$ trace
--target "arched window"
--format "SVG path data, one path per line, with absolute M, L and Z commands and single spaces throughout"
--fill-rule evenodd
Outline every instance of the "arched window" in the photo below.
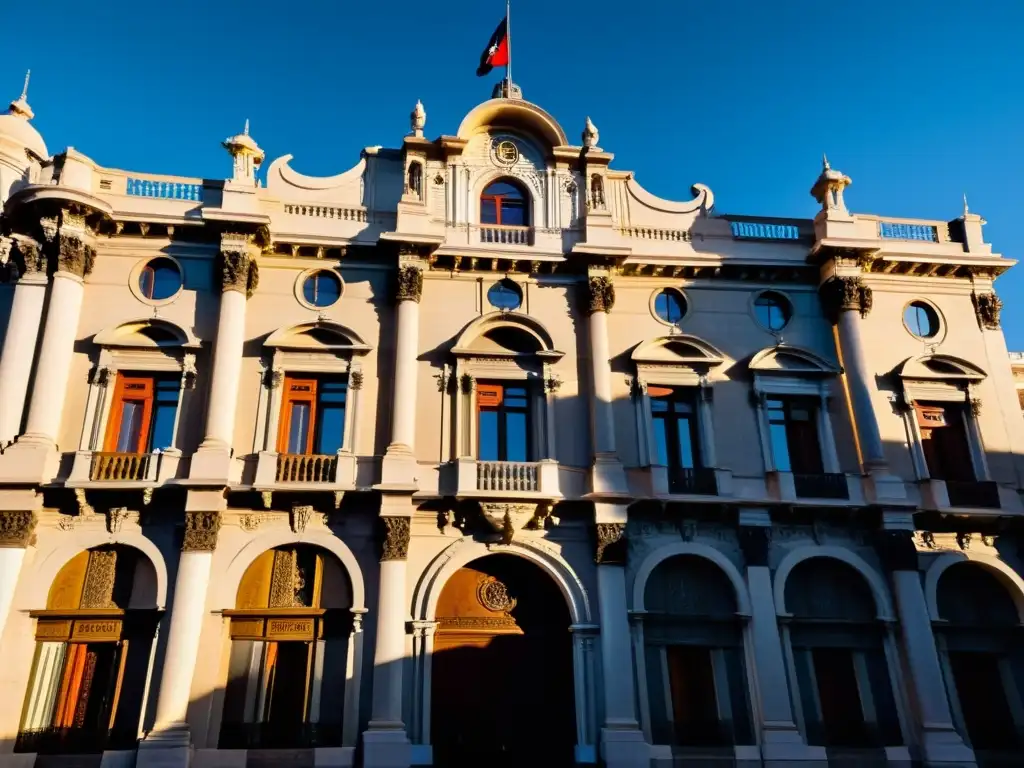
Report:
M 487 186 L 481 196 L 480 207 L 480 223 L 486 225 L 521 226 L 529 226 L 529 197 L 525 190 L 519 183 L 506 179 L 502 179 Z
M 1017 608 L 1010 594 L 994 573 L 974 562 L 951 565 L 940 577 L 937 588 L 938 609 L 942 621 L 936 633 L 947 688 L 958 728 L 979 757 L 1008 758 L 1019 756 L 1024 728 L 1020 713 L 1023 704 L 1018 681 L 1024 679 L 1024 659 L 1019 649 L 1020 620 Z
M 697 555 L 677 555 L 662 562 L 653 571 L 644 591 L 644 653 L 652 738 L 655 743 L 702 749 L 754 743 L 744 662 L 743 629 L 738 617 L 735 591 L 729 579 L 717 565 Z
M 421 164 L 417 162 L 413 162 L 409 165 L 408 172 L 408 178 L 407 182 L 408 192 L 418 198 L 422 198 L 422 188 L 423 168 Z
M 798 708 L 801 712 L 806 739 L 809 744 L 842 749 L 879 749 L 904 744 L 884 646 L 884 627 L 876 618 L 875 600 L 864 577 L 850 565 L 828 557 L 815 557 L 798 563 L 788 578 L 785 590 L 785 605 L 793 617 L 787 630 L 792 648 Z

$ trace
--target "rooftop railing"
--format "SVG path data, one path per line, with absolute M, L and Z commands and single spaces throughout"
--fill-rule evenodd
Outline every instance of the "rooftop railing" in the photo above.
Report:
M 127 177 L 126 194 L 132 196 L 201 202 L 203 187 L 201 183 L 189 183 L 144 179 Z

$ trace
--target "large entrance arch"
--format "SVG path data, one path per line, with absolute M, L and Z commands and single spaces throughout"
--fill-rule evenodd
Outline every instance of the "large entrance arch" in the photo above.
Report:
M 435 613 L 437 624 L 432 661 L 431 732 L 435 766 L 521 766 L 537 760 L 546 765 L 571 764 L 576 741 L 571 622 L 566 600 L 553 580 L 535 564 L 513 555 L 494 554 L 473 561 L 453 572 L 441 591 Z

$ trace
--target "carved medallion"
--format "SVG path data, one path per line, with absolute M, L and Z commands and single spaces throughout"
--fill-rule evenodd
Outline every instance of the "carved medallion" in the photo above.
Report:
M 517 604 L 517 600 L 509 596 L 507 588 L 505 584 L 492 576 L 486 576 L 480 579 L 477 591 L 477 597 L 481 605 L 490 611 L 507 613 L 514 609 Z
M 509 167 L 516 164 L 520 157 L 520 153 L 516 143 L 508 139 L 497 139 L 492 144 L 492 156 L 495 162 L 500 165 L 505 167 Z

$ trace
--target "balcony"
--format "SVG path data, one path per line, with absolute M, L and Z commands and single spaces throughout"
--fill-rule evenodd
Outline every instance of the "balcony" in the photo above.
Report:
M 670 494 L 712 495 L 718 495 L 718 485 L 715 470 L 707 468 L 685 468 L 669 467 L 668 472 L 668 488 Z
M 177 477 L 181 461 L 181 452 L 175 448 L 144 453 L 131 453 L 81 450 L 75 453 L 68 481 L 72 485 L 95 484 L 118 484 L 132 486 L 155 485 Z
M 797 498 L 809 498 L 843 500 L 848 500 L 850 496 L 846 475 L 839 473 L 831 473 L 809 474 L 793 473 L 793 480 L 794 491 Z
M 960 507 L 994 509 L 999 509 L 1001 505 L 997 483 L 990 481 L 958 481 L 946 480 L 945 485 L 950 507 Z
M 530 246 L 533 240 L 531 227 L 521 226 L 489 225 L 480 225 L 480 242 L 486 244 Z
M 542 498 L 560 497 L 558 470 L 558 464 L 553 460 L 530 462 L 479 461 L 473 459 L 459 459 L 454 465 L 455 495 L 472 496 L 512 497 L 519 496 Z
M 292 454 L 263 451 L 256 456 L 256 466 L 253 484 L 258 488 L 270 490 L 277 488 L 321 488 L 325 490 L 341 490 L 350 489 L 355 486 L 356 467 L 356 457 L 352 454 L 339 452 L 334 454 Z

